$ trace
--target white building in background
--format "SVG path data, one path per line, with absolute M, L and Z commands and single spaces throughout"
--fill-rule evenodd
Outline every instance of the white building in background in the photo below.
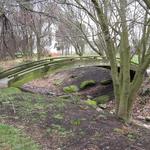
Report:
M 48 50 L 49 53 L 57 53 L 58 52 L 56 46 L 56 39 L 55 35 L 57 28 L 56 26 L 52 24 L 50 28 L 51 28 L 51 30 L 52 34 L 51 32 L 52 37 L 51 41 L 51 45 L 47 45 L 44 47 L 47 51 Z
M 57 26 L 53 24 L 52 24 L 50 28 L 51 28 L 51 37 L 52 35 L 51 39 L 51 43 L 52 44 L 48 43 L 44 46 L 44 49 L 50 54 L 56 54 L 61 55 L 62 53 L 61 49 L 60 52 L 57 48 L 58 42 L 57 44 L 56 38 L 55 34 L 56 36 Z M 87 43 L 85 46 L 85 55 L 97 54 L 90 48 L 90 47 Z M 71 54 L 71 55 L 75 55 L 76 54 L 75 49 L 73 46 L 70 46 L 69 50 Z M 35 45 L 36 43 L 35 41 L 34 48 L 35 46 L 34 50 L 34 53 L 37 53 L 36 45 Z M 49 35 L 48 35 L 43 38 L 45 40 L 47 40 L 49 37 Z M 66 50 L 65 48 L 64 51 Z

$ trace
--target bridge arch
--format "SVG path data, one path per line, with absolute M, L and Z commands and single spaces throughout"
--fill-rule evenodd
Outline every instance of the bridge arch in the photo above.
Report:
M 9 77 L 8 86 L 19 87 L 24 84 L 35 79 L 42 77 L 45 75 L 63 70 L 68 69 L 81 67 L 94 66 L 102 67 L 104 68 L 111 69 L 110 66 L 109 61 L 105 59 L 105 60 L 98 56 L 90 56 L 86 57 L 65 57 L 48 59 L 32 62 L 34 63 L 29 63 L 19 66 L 13 68 L 5 71 L 2 73 L 0 73 L 0 78 L 5 77 Z M 131 75 L 131 77 L 132 79 L 135 73 L 136 67 L 136 66 L 134 63 L 131 67 L 131 72 L 130 70 Z M 118 67 L 118 72 L 119 70 L 119 65 Z

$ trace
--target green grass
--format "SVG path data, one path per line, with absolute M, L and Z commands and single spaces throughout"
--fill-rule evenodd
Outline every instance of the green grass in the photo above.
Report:
M 0 95 L 8 95 L 21 93 L 21 91 L 17 88 L 12 87 L 8 88 L 0 89 Z
M 0 150 L 40 150 L 38 144 L 37 144 L 31 139 L 24 134 L 23 133 L 22 134 L 20 130 L 10 126 L 4 124 L 0 124 Z
M 50 100 L 52 101 L 47 100 L 45 96 L 40 95 L 36 94 L 27 93 L 19 91 L 15 88 L 12 89 L 0 89 L 0 99 L 1 113 L 0 118 L 17 118 L 23 121 L 27 121 L 31 123 L 37 123 L 40 121 L 44 121 L 48 114 L 48 110 L 52 110 L 51 109 L 59 111 L 59 110 L 63 110 L 70 99 L 65 99 L 57 97 L 53 99 Z M 54 116 L 54 118 L 58 119 L 62 119 L 63 117 L 56 112 Z M 15 91 L 14 89 L 15 89 L 17 90 Z M 9 111 L 9 116 L 8 114 Z
M 134 55 L 131 60 L 131 63 L 139 64 L 138 57 L 138 55 Z M 120 57 L 118 53 L 116 57 L 120 62 Z
M 76 120 L 72 120 L 71 123 L 72 125 L 79 126 L 81 124 L 81 120 L 79 119 L 74 119 Z
M 131 62 L 138 64 L 139 64 L 138 57 L 138 55 L 134 55 L 132 59 L 131 58 Z
M 54 114 L 53 117 L 54 119 L 63 120 L 64 118 L 63 114 Z
M 52 135 L 50 134 L 55 134 L 56 137 L 57 133 L 60 137 L 67 137 L 71 135 L 72 135 L 72 131 L 68 130 L 62 126 L 58 124 L 52 124 L 51 127 L 47 128 L 46 132 L 48 133 L 46 134 Z
M 21 92 L 19 89 L 15 88 L 7 88 L 5 89 L 0 89 L 0 95 L 1 113 L 1 117 L 5 116 L 6 117 L 14 117 L 14 115 L 15 113 L 15 117 L 19 118 L 23 120 L 26 120 L 34 122 L 36 121 L 36 122 L 45 118 L 46 114 L 46 112 L 44 112 L 45 108 L 48 107 L 47 102 L 46 104 L 45 99 L 43 96 L 36 94 L 36 95 L 34 94 Z M 13 113 L 12 113 L 8 116 L 7 114 L 9 114 L 6 112 L 15 112 Z M 33 114 L 36 113 L 36 114 L 34 117 Z

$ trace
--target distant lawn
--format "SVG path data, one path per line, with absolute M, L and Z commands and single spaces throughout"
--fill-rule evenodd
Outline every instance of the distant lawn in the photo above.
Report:
M 134 55 L 134 56 L 131 61 L 132 62 L 138 64 L 139 63 L 138 59 L 138 55 Z
M 0 124 L 0 150 L 39 150 L 39 149 L 38 145 L 34 143 L 31 139 L 27 137 L 23 134 L 22 134 L 20 130 L 10 126 L 4 124 Z
M 139 64 L 137 63 L 139 63 L 138 59 L 138 55 L 134 55 L 132 59 L 131 58 L 131 63 Z M 120 58 L 119 55 L 116 56 L 116 57 L 118 60 L 119 62 Z

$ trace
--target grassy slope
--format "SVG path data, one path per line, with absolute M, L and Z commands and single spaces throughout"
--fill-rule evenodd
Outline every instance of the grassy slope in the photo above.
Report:
M 0 124 L 0 149 L 3 150 L 39 150 L 38 146 L 29 138 L 27 137 L 17 129 L 13 127 L 3 124 Z
M 38 145 L 28 137 L 22 133 L 21 132 L 20 130 L 8 125 L 0 123 L 0 150 L 39 150 Z M 7 88 L 5 89 L 0 89 L 0 102 L 1 106 L 5 105 L 7 104 L 3 104 L 7 102 L 9 104 L 12 99 L 11 95 L 16 94 L 18 94 L 22 92 L 19 89 L 15 88 Z M 2 117 L 1 115 L 0 118 Z

